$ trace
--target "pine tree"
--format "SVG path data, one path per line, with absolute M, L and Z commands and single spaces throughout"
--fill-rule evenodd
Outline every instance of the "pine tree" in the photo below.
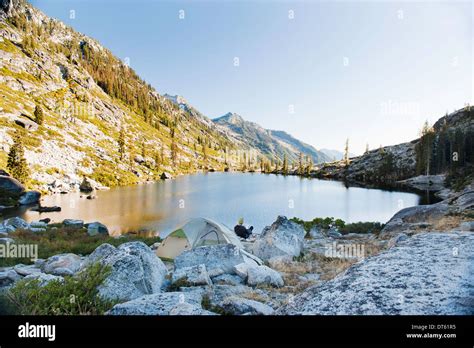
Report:
M 160 156 L 161 162 L 161 164 L 165 165 L 165 159 L 164 146 L 161 146 Z
M 162 159 L 160 155 L 160 153 L 159 151 L 155 151 L 154 156 L 155 166 L 155 170 L 157 171 L 159 170 L 161 165 Z
M 38 125 L 42 125 L 44 121 L 44 114 L 42 109 L 41 106 L 37 105 L 36 105 L 34 112 L 35 121 Z
M 24 184 L 28 183 L 30 174 L 29 170 L 28 165 L 24 156 L 24 150 L 22 142 L 20 133 L 17 131 L 14 136 L 14 142 L 9 151 L 7 164 L 7 168 L 11 175 L 19 181 Z
M 433 144 L 435 137 L 435 133 L 432 127 L 429 126 L 428 121 L 426 121 L 423 126 L 421 133 L 420 139 L 418 143 L 415 147 L 416 157 L 416 170 L 418 174 L 430 175 L 431 171 L 431 165 L 433 148 Z
M 311 170 L 313 166 L 313 161 L 311 157 L 312 156 L 307 156 L 307 160 L 306 175 L 309 176 L 311 172 Z
M 176 166 L 177 162 L 178 152 L 178 148 L 174 137 L 173 136 L 172 141 L 170 147 L 171 155 L 171 159 L 173 166 Z
M 349 138 L 347 138 L 345 145 L 344 159 L 344 163 L 347 167 L 349 164 Z
M 146 148 L 146 144 L 144 140 L 141 145 L 141 155 L 143 158 L 144 159 L 145 159 L 147 155 Z
M 283 162 L 283 174 L 286 175 L 288 174 L 288 162 L 287 155 L 285 152 Z
M 208 157 L 207 151 L 207 147 L 204 143 L 203 145 L 202 151 L 203 153 L 203 158 L 206 165 L 207 165 Z
M 123 160 L 125 153 L 125 131 L 123 125 L 120 130 L 118 139 L 117 141 L 119 149 L 120 160 Z
M 302 175 L 304 170 L 303 167 L 303 155 L 300 151 L 298 161 L 298 174 L 301 175 Z

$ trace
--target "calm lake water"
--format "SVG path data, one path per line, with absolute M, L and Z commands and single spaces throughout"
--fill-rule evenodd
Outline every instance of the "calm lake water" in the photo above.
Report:
M 149 184 L 117 188 L 97 192 L 95 200 L 88 200 L 79 193 L 43 197 L 42 206 L 61 206 L 62 212 L 40 214 L 29 210 L 11 211 L 7 215 L 16 215 L 30 221 L 48 217 L 54 222 L 59 222 L 66 218 L 80 219 L 87 222 L 100 221 L 116 234 L 127 231 L 146 230 L 155 231 L 164 236 L 188 219 L 194 217 L 207 217 L 233 227 L 240 217 L 244 217 L 246 224 L 253 225 L 258 233 L 275 220 L 277 215 L 294 216 L 309 220 L 315 217 L 330 217 L 340 218 L 347 222 L 368 221 L 386 222 L 396 212 L 402 208 L 420 204 L 420 196 L 411 193 L 352 187 L 346 188 L 342 182 L 302 178 L 291 176 L 269 175 L 254 173 L 208 173 L 183 176 L 176 179 Z

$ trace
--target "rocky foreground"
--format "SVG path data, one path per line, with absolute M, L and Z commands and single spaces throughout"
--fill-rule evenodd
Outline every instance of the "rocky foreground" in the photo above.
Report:
M 400 211 L 388 222 L 380 233 L 357 233 L 341 234 L 334 225 L 327 228 L 315 226 L 308 232 L 302 226 L 281 216 L 252 240 L 244 242 L 245 251 L 232 244 L 204 246 L 183 252 L 173 261 L 164 261 L 157 257 L 155 251 L 156 245 L 149 246 L 137 241 L 123 243 L 117 247 L 107 243 L 100 244 L 89 256 L 66 253 L 36 260 L 34 264 L 0 268 L 0 290 L 7 291 L 20 281 L 37 279 L 42 287 L 54 280 L 63 282 L 65 277 L 78 275 L 91 265 L 99 263 L 110 267 L 111 272 L 98 288 L 100 297 L 117 303 L 105 313 L 111 315 L 290 315 L 313 314 L 434 314 L 438 315 L 461 314 L 474 314 L 474 187 L 472 183 L 459 193 L 450 192 L 447 199 L 437 204 L 407 208 Z M 0 247 L 15 245 L 14 232 L 19 229 L 41 234 L 48 230 L 48 222 L 27 223 L 19 218 L 11 218 L 0 225 Z M 88 224 L 77 220 L 65 220 L 63 224 L 92 236 L 108 233 L 106 227 L 97 222 Z M 249 258 L 249 252 L 262 261 Z
M 429 315 L 448 314 L 474 314 L 474 254 L 474 233 L 454 231 L 450 233 L 429 232 L 419 234 L 378 255 L 359 263 L 348 269 L 345 273 L 322 285 L 310 288 L 294 298 L 291 302 L 278 310 L 277 314 L 288 315 L 302 314 L 327 315 L 347 314 L 352 315 L 392 315 L 396 314 L 407 315 L 425 314 Z

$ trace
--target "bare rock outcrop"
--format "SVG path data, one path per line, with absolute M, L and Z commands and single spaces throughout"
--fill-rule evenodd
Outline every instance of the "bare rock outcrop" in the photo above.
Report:
M 449 233 L 430 232 L 418 234 L 386 251 L 355 264 L 344 273 L 321 285 L 312 287 L 291 299 L 288 303 L 279 309 L 277 313 L 283 315 L 408 315 L 470 315 L 474 314 L 474 295 L 472 287 L 474 280 L 474 270 L 473 263 L 474 233 L 457 231 Z

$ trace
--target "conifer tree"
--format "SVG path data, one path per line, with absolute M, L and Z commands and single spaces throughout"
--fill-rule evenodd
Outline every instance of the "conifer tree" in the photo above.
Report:
M 118 140 L 117 139 L 119 150 L 120 160 L 123 160 L 125 153 L 125 133 L 123 125 L 120 130 Z
M 418 174 L 430 175 L 431 162 L 432 160 L 433 143 L 435 136 L 433 128 L 429 126 L 428 121 L 426 121 L 423 126 L 421 133 L 420 139 L 418 143 L 415 147 L 416 157 L 416 169 Z
M 313 161 L 311 157 L 312 156 L 307 156 L 307 160 L 306 175 L 309 176 L 311 172 L 311 170 L 313 166 Z
M 29 170 L 28 165 L 24 156 L 24 150 L 21 137 L 21 134 L 17 131 L 15 134 L 13 140 L 15 141 L 11 147 L 8 155 L 7 168 L 11 175 L 19 181 L 24 184 L 28 183 L 30 174 Z
M 141 155 L 143 158 L 144 159 L 145 159 L 147 154 L 146 149 L 146 144 L 144 140 L 141 145 Z
M 347 138 L 345 145 L 344 159 L 344 163 L 347 167 L 349 164 L 349 138 Z
M 303 174 L 303 155 L 300 151 L 298 161 L 298 174 L 301 175 Z
M 38 125 L 42 125 L 44 121 L 44 114 L 42 109 L 41 106 L 37 105 L 36 105 L 34 112 L 35 121 Z
M 283 162 L 283 174 L 286 175 L 288 174 L 288 162 L 287 155 L 285 152 Z
M 173 166 L 176 166 L 177 163 L 178 149 L 176 142 L 174 137 L 173 136 L 172 141 L 170 146 L 171 158 L 171 159 Z
M 155 166 L 155 170 L 157 171 L 159 170 L 161 165 L 162 159 L 160 155 L 160 153 L 159 151 L 155 151 L 154 156 Z

